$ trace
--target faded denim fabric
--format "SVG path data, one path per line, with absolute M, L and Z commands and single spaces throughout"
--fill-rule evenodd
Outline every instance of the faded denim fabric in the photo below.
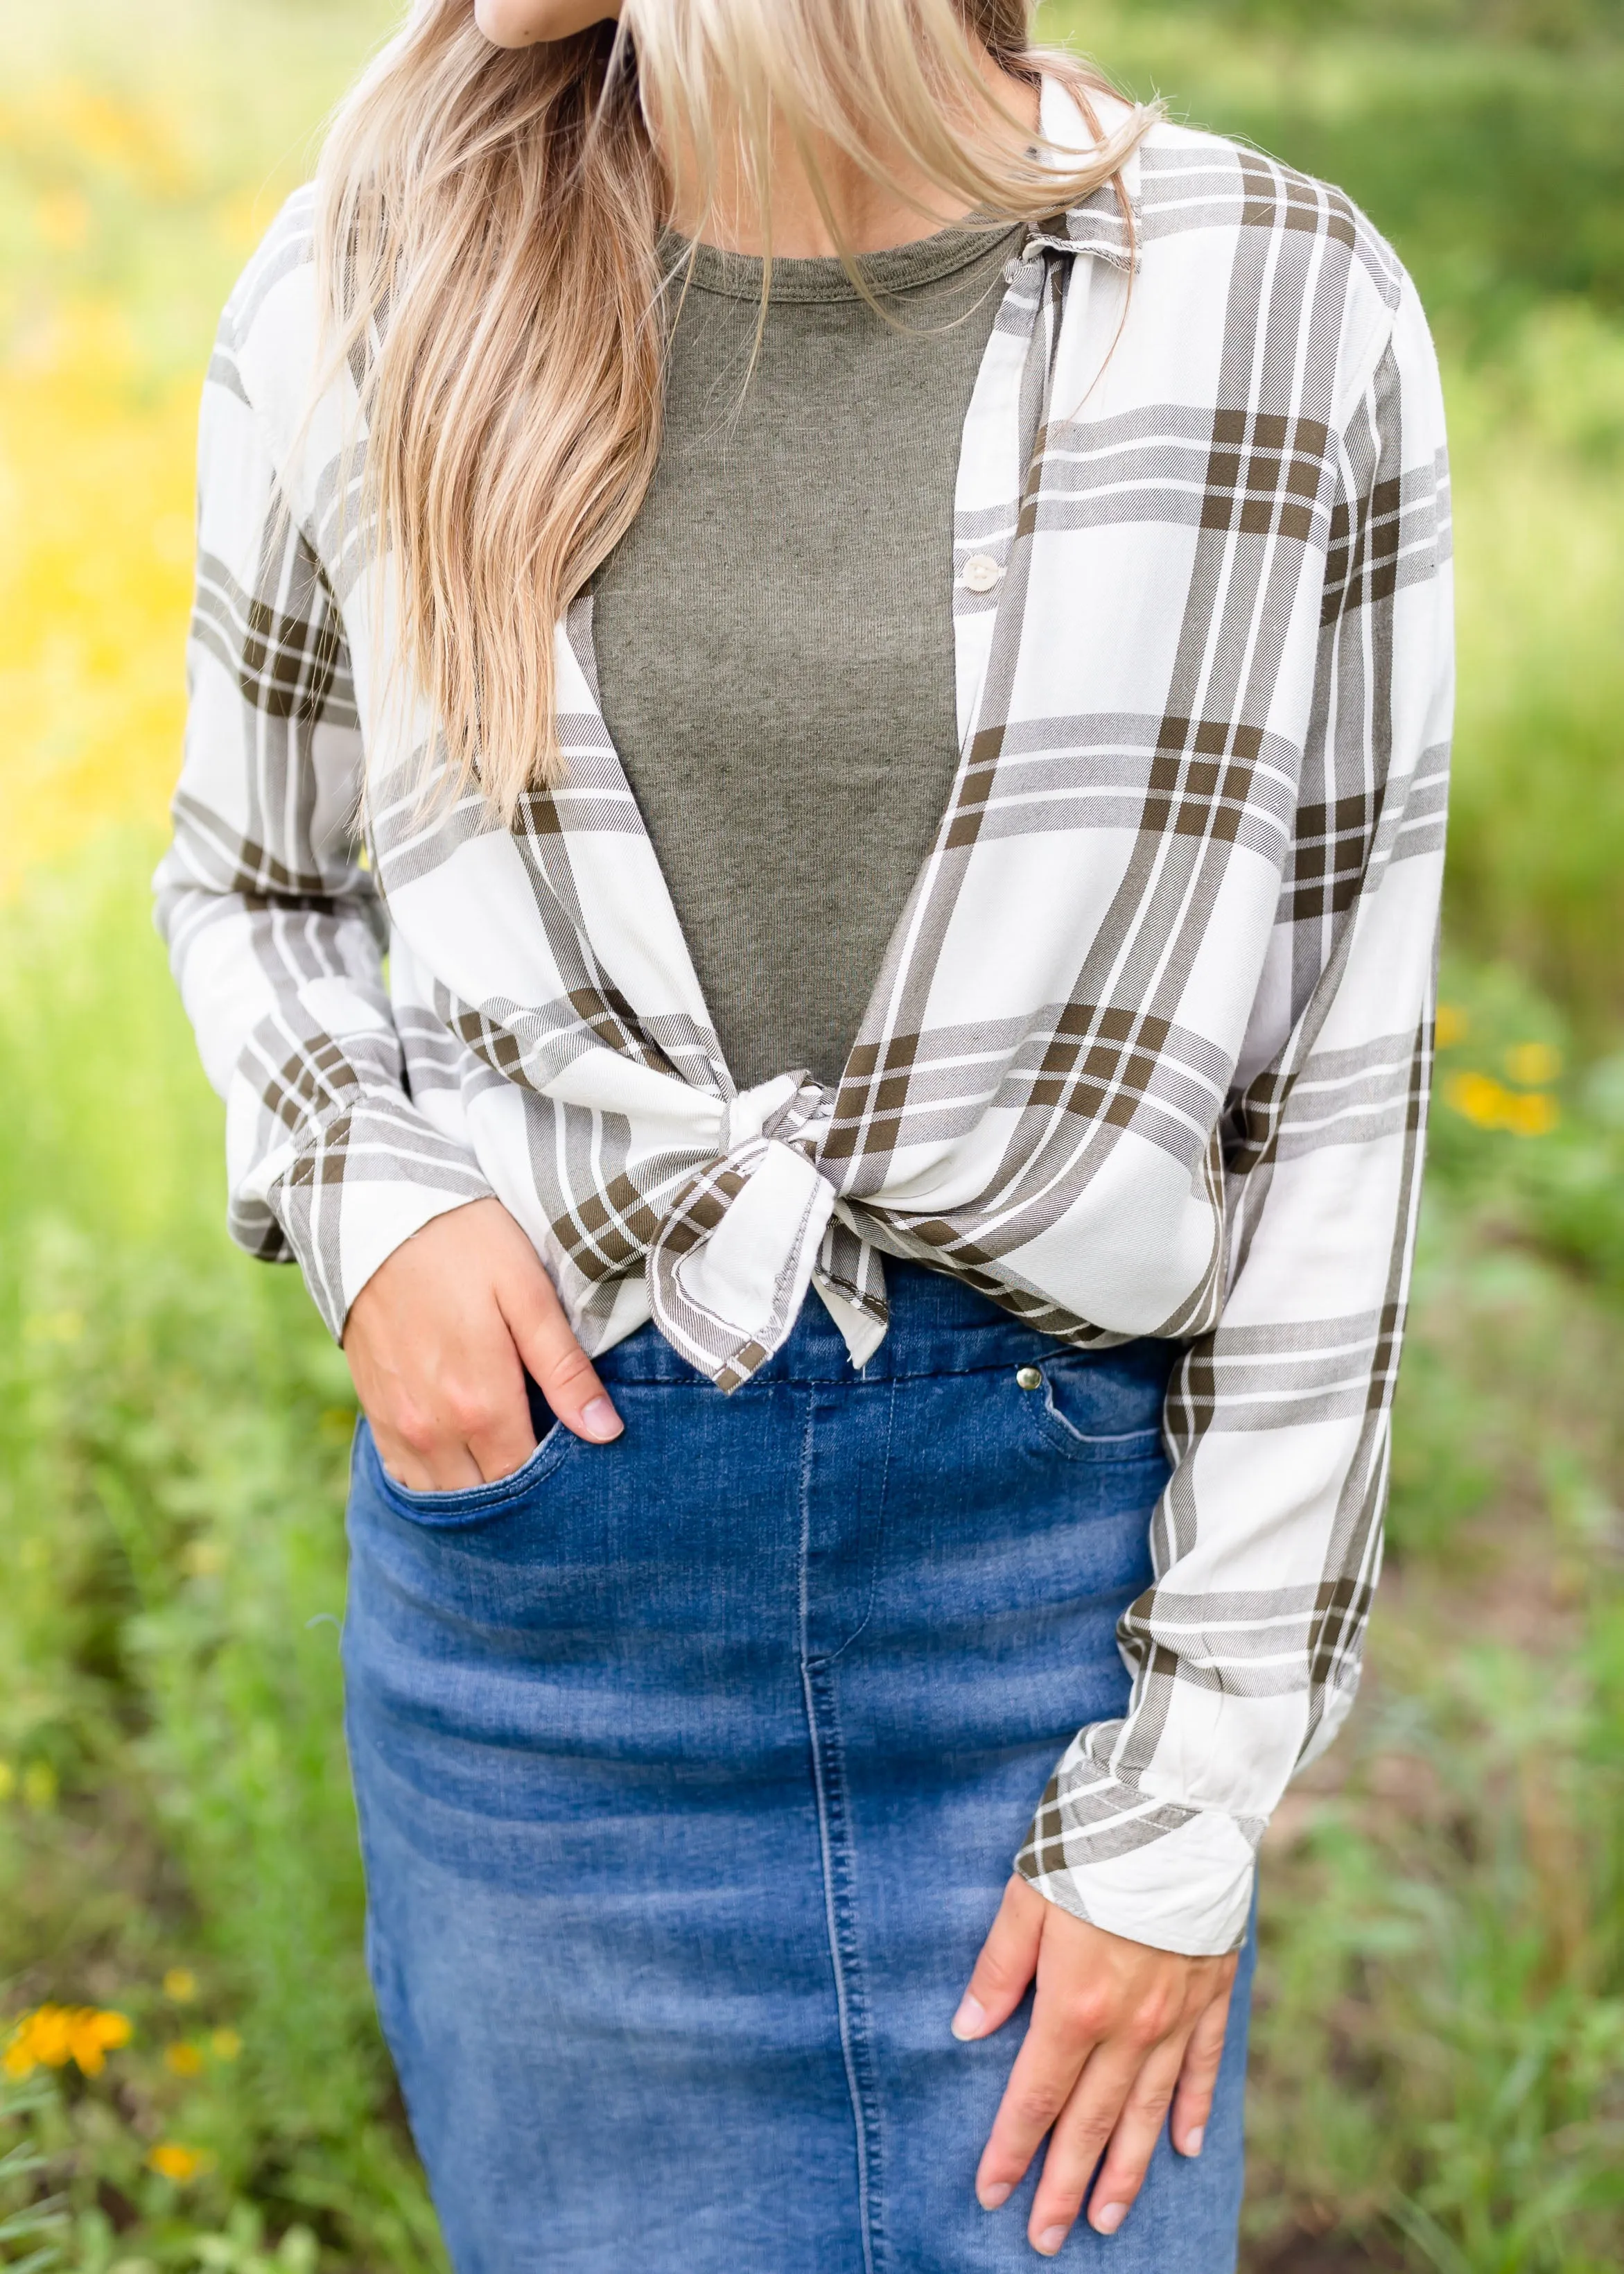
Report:
M 1021 1326 L 959 1281 L 896 1266 L 891 1332 L 861 1374 L 823 1306 L 806 1306 L 788 1342 L 750 1383 L 726 1398 L 647 1327 L 599 1360 L 627 1434 L 595 1449 L 553 1427 L 517 1476 L 465 1493 L 415 1495 L 388 1480 L 365 1427 L 357 1442 L 350 1521 L 354 1560 L 345 1638 L 349 1728 L 369 1885 L 369 1954 L 382 2019 L 459 2274 L 993 2274 L 1035 2263 L 1024 2232 L 1034 2179 L 997 2214 L 977 2208 L 973 2177 L 1026 2022 L 961 2046 L 948 2026 L 1056 1754 L 1079 1725 L 1120 1715 L 1129 1697 L 1115 1622 L 1151 1578 L 1147 1522 L 1168 1474 L 1160 1424 L 1173 1345 L 1149 1342 L 1084 1353 Z M 1249 1942 L 1205 2153 L 1192 2164 L 1162 2142 L 1139 2203 L 1113 2240 L 1078 2226 L 1057 2263 L 1124 2274 L 1229 2274 L 1236 2257 Z

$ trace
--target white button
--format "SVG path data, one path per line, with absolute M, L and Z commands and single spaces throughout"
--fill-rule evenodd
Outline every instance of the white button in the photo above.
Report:
M 1017 1370 L 1016 1380 L 1019 1387 L 1024 1391 L 1030 1392 L 1041 1389 L 1044 1385 L 1044 1378 L 1040 1370 L 1031 1366 L 1024 1366 Z
M 976 594 L 983 594 L 991 591 L 1000 579 L 1004 572 L 997 561 L 986 554 L 975 554 L 967 559 L 962 572 L 962 582 L 966 590 Z

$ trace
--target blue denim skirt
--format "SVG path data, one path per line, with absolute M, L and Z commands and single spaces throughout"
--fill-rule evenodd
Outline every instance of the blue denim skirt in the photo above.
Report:
M 1066 1350 L 946 1276 L 893 1265 L 891 1332 L 860 1374 L 816 1299 L 756 1380 L 725 1398 L 645 1327 L 600 1362 L 627 1431 L 601 1449 L 553 1428 L 515 1477 L 465 1492 L 418 1495 L 390 1482 L 364 1427 L 353 1462 L 346 1660 L 349 1736 L 368 1882 L 370 1964 L 382 2021 L 457 2274 L 989 2274 L 1035 2263 L 1024 2233 L 1036 2171 L 1002 2211 L 981 2212 L 972 2183 L 1028 2011 L 987 2042 L 959 2045 L 948 2029 L 1036 1800 L 1078 1726 L 1123 1711 L 1128 1690 L 1114 1624 L 1150 1577 L 1147 1520 L 1167 1474 L 1158 1427 L 1171 1346 L 1147 1342 L 1092 1355 Z M 1228 2274 L 1237 2257 L 1249 1947 L 1204 2154 L 1186 2162 L 1162 2139 L 1138 2205 L 1109 2240 L 1079 2222 L 1058 2263 L 1131 2274 Z

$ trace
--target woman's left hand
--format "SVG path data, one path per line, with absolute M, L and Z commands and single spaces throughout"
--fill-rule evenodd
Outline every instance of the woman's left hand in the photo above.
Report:
M 1237 1956 L 1186 1957 L 1129 1940 L 1081 1922 L 1047 1901 L 1022 1878 L 1011 1877 L 952 2027 L 960 2039 L 983 2038 L 1010 2019 L 1035 1974 L 1034 2013 L 977 2172 L 977 2198 L 989 2211 L 1001 2206 L 1023 2178 L 1046 2133 L 1053 2133 L 1027 2228 L 1032 2246 L 1045 2256 L 1057 2253 L 1078 2216 L 1092 2172 L 1105 2156 L 1089 2200 L 1089 2224 L 1102 2235 L 1116 2232 L 1139 2192 L 1170 2105 L 1172 2143 L 1184 2156 L 1199 2155 L 1221 2059 Z

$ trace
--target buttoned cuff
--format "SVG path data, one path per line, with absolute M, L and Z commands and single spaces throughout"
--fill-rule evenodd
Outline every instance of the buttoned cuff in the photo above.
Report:
M 1064 1755 L 1041 1800 L 1013 1867 L 1046 1898 L 1080 1920 L 1131 1940 L 1190 1956 L 1225 1955 L 1239 1947 L 1247 1931 L 1256 1870 L 1256 1853 L 1267 1818 L 1240 1819 L 1222 1811 L 1195 1807 L 1134 1788 L 1104 1773 L 1087 1752 L 1085 1731 Z

